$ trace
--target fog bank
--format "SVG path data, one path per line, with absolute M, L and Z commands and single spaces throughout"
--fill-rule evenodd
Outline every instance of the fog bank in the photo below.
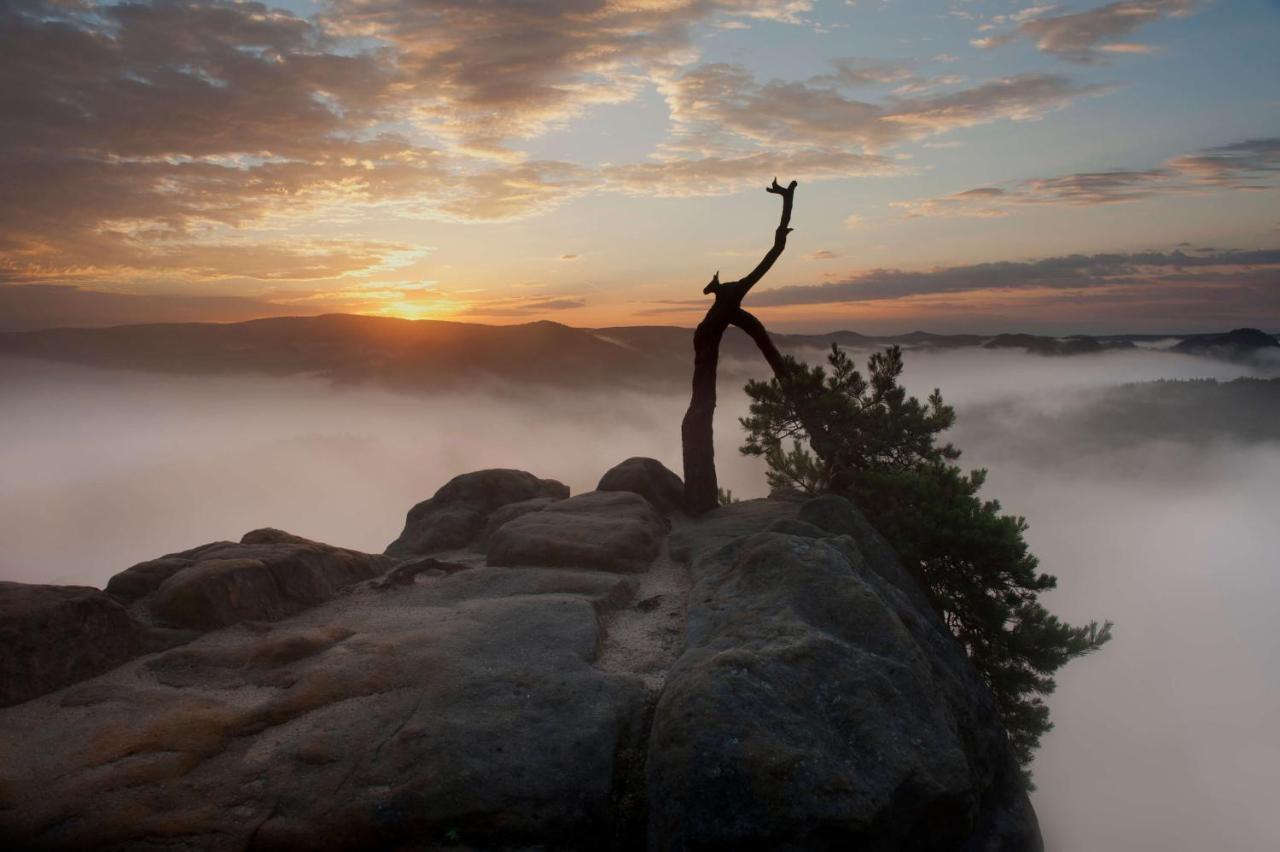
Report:
M 1063 359 L 978 350 L 907 355 L 906 383 L 919 395 L 938 385 L 961 414 L 951 438 L 965 451 L 961 463 L 991 470 L 986 493 L 1031 522 L 1028 538 L 1044 569 L 1061 579 L 1048 604 L 1068 620 L 1114 619 L 1117 638 L 1100 654 L 1068 665 L 1050 702 L 1055 722 L 1034 769 L 1039 789 L 1034 796 L 1049 848 L 1056 851 L 1273 849 L 1280 833 L 1269 813 L 1280 762 L 1280 636 L 1271 619 L 1280 599 L 1280 526 L 1273 521 L 1280 490 L 1280 442 L 1238 439 L 1227 422 L 1211 439 L 1110 441 L 1111 422 L 1092 413 L 1108 387 L 1150 379 L 1267 376 L 1250 368 L 1149 350 Z M 604 470 L 631 454 L 654 456 L 679 471 L 679 425 L 687 400 L 682 393 L 523 391 L 494 386 L 463 394 L 411 397 L 364 387 L 334 388 L 318 380 L 160 377 L 9 360 L 0 364 L 0 579 L 101 585 L 133 562 L 269 525 L 335 544 L 378 551 L 399 533 L 406 510 L 458 473 L 485 467 L 515 467 L 560 479 L 577 492 L 592 488 Z M 746 498 L 766 492 L 762 465 L 738 455 L 744 365 L 728 364 L 717 423 L 721 483 Z
M 576 492 L 591 490 L 606 470 L 628 455 L 654 455 L 679 470 L 679 425 L 685 401 L 672 397 L 620 391 L 607 394 L 516 391 L 506 388 L 424 397 L 404 396 L 370 387 L 334 387 L 318 379 L 200 378 L 147 375 L 12 360 L 0 363 L 0 464 L 7 473 L 0 485 L 0 579 L 102 585 L 110 576 L 135 562 L 216 539 L 237 539 L 249 529 L 270 525 L 340 546 L 380 552 L 400 532 L 406 511 L 456 474 L 487 467 L 515 467 L 562 480 Z M 763 481 L 761 475 L 725 479 L 728 487 Z

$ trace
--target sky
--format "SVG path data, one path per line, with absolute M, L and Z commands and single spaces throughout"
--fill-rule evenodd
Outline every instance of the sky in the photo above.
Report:
M 1280 10 L 1278 0 L 1144 0 L 1033 5 L 1005 0 L 325 0 L 150 2 L 0 0 L 0 310 L 21 327 L 345 312 L 497 323 L 550 319 L 578 326 L 696 323 L 708 304 L 700 290 L 717 270 L 725 281 L 747 273 L 771 243 L 779 202 L 762 190 L 774 178 L 799 181 L 789 249 L 748 303 L 777 331 L 1178 332 L 1280 326 Z

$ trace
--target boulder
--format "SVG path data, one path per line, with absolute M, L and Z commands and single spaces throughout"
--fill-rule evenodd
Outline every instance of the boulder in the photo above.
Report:
M 607 471 L 597 485 L 597 492 L 630 492 L 638 494 L 645 498 L 662 514 L 669 515 L 684 508 L 684 484 L 680 477 L 653 458 L 632 457 Z
M 465 547 L 483 533 L 488 518 L 495 510 L 507 505 L 539 498 L 565 499 L 570 495 L 568 487 L 554 480 L 538 478 L 528 472 L 506 469 L 490 469 L 460 475 L 452 479 L 437 491 L 433 497 L 414 506 L 409 512 L 401 535 L 386 548 L 386 554 L 397 557 L 424 555 Z
M 115 668 L 138 654 L 141 649 L 140 629 L 122 605 L 101 590 L 86 587 L 42 585 L 0 582 L 0 707 L 17 704 Z
M 695 518 L 685 519 L 674 529 L 670 537 L 669 549 L 672 559 L 693 563 L 701 555 L 716 550 L 738 539 L 796 519 L 802 499 L 771 498 L 746 500 L 717 508 Z
M 523 501 L 506 505 L 495 510 L 487 518 L 484 530 L 478 541 L 486 544 L 494 532 L 508 522 L 520 516 L 545 509 L 550 505 L 557 502 L 557 498 L 543 497 Z
M 929 605 L 923 588 L 903 570 L 892 546 L 846 498 L 828 494 L 807 500 L 799 508 L 797 520 L 837 536 L 848 536 L 857 541 L 859 549 L 867 556 L 867 565 L 900 589 L 903 593 L 913 597 L 921 607 Z
M 202 553 L 208 550 L 234 546 L 233 542 L 219 541 L 137 564 L 111 577 L 106 585 L 106 592 L 124 604 L 129 604 L 155 591 L 164 581 L 177 572 L 194 564 Z
M 494 531 L 489 541 L 486 558 L 489 565 L 573 567 L 619 572 L 644 571 L 657 556 L 667 532 L 667 523 L 646 499 L 630 492 L 590 492 L 551 505 L 541 510 L 521 515 Z
M 92 684 L 0 713 L 0 844 L 12 849 L 335 849 L 624 849 L 636 846 L 615 795 L 620 777 L 638 772 L 618 756 L 642 751 L 646 694 L 635 678 L 603 672 L 595 664 L 603 635 L 601 615 L 626 602 L 630 578 L 596 572 L 478 568 L 444 577 L 433 584 L 362 590 L 284 622 L 238 626 L 204 636 L 178 650 L 143 658 Z
M 145 615 L 162 626 L 192 630 L 209 630 L 248 620 L 277 620 L 328 600 L 345 586 L 386 572 L 393 564 L 388 558 L 325 545 L 271 528 L 248 532 L 239 543 L 219 542 L 134 566 L 111 579 L 106 589 L 121 600 L 132 602 Z
M 896 563 L 872 567 L 858 537 L 845 535 L 816 539 L 808 526 L 800 534 L 758 533 L 705 553 L 694 563 L 685 651 L 672 670 L 655 713 L 648 750 L 649 847 L 664 850 L 805 849 L 1040 850 L 1038 827 L 990 692 L 921 593 L 907 594 L 898 585 L 912 582 Z M 803 515 L 836 514 L 828 504 Z

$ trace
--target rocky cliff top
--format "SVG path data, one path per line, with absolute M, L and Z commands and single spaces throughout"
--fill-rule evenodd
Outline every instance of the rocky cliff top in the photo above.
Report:
M 1038 830 L 988 691 L 888 545 L 847 502 L 837 497 L 746 500 L 693 520 L 678 513 L 680 479 L 653 460 L 631 459 L 604 475 L 599 490 L 571 497 L 564 485 L 519 471 L 491 470 L 459 476 L 409 512 L 404 533 L 381 556 L 344 550 L 267 529 L 142 563 L 114 576 L 106 590 L 0 584 L 0 776 L 0 838 L 12 849 L 786 849 L 1039 850 Z

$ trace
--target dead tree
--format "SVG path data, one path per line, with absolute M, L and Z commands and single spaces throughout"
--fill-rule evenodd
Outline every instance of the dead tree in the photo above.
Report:
M 682 436 L 686 511 L 692 515 L 700 515 L 718 506 L 718 486 L 714 458 L 713 420 L 716 403 L 716 385 L 719 348 L 724 333 L 731 324 L 739 327 L 754 340 L 776 375 L 781 379 L 786 369 L 781 355 L 761 322 L 741 307 L 742 301 L 751 288 L 769 271 L 786 247 L 796 181 L 782 187 L 775 179 L 767 191 L 781 196 L 783 203 L 780 222 L 775 232 L 773 245 L 752 272 L 738 281 L 721 283 L 718 270 L 703 292 L 714 295 L 714 302 L 694 333 L 694 366 L 691 401 L 682 423 Z

